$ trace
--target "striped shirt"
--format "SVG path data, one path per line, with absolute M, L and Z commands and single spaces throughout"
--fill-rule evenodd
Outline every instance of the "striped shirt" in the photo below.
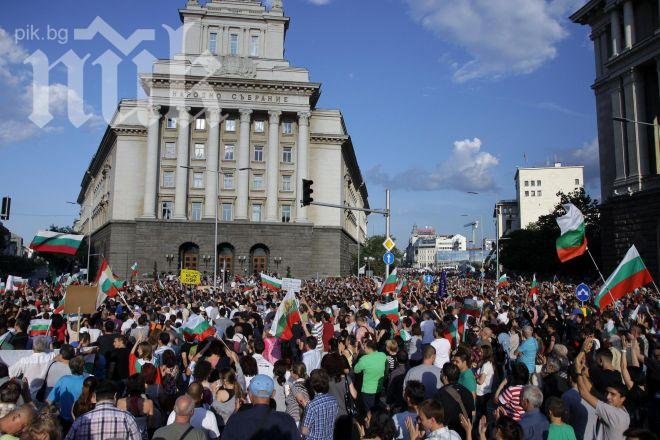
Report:
M 311 332 L 311 335 L 315 338 L 317 339 L 317 343 L 316 350 L 323 352 L 323 322 L 318 322 L 313 325 Z M 310 371 L 308 371 L 309 375 Z
M 65 439 L 67 440 L 142 440 L 142 435 L 134 418 L 130 413 L 117 408 L 110 402 L 105 401 L 96 404 L 96 408 L 84 414 L 74 422 Z
M 519 422 L 524 412 L 524 410 L 521 405 L 522 394 L 524 387 L 523 385 L 519 385 L 515 386 L 509 386 L 499 395 L 499 401 L 502 405 L 505 411 L 507 416 L 511 417 L 514 421 Z
M 303 424 L 303 426 L 308 428 L 309 432 L 306 438 L 308 440 L 323 440 L 333 438 L 333 433 L 334 423 L 338 413 L 338 404 L 335 398 L 329 394 L 319 393 L 314 398 L 307 406 Z

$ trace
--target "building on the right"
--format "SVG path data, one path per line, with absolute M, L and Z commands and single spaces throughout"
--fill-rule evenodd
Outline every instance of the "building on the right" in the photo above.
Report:
M 660 0 L 590 0 L 570 17 L 573 22 L 590 26 L 595 58 L 595 81 L 592 86 L 596 97 L 602 205 L 601 210 L 602 258 L 605 272 L 612 270 L 631 245 L 635 244 L 656 279 L 660 274 L 660 134 L 659 127 L 660 101 L 659 83 L 660 67 Z

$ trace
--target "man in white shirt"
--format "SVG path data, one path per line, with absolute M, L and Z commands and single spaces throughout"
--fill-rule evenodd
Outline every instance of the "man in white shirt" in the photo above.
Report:
M 430 345 L 434 347 L 436 354 L 435 358 L 434 365 L 440 369 L 444 366 L 444 364 L 450 361 L 451 343 L 450 341 L 443 337 L 443 328 L 435 328 L 435 338 Z
M 273 365 L 268 360 L 264 358 L 262 354 L 265 349 L 265 345 L 262 339 L 256 339 L 254 342 L 254 348 L 255 352 L 253 356 L 257 364 L 258 369 L 258 373 L 273 378 Z
M 32 350 L 34 351 L 31 355 L 21 358 L 9 368 L 9 376 L 15 378 L 21 375 L 28 381 L 32 399 L 36 399 L 36 395 L 44 381 L 46 370 L 55 357 L 55 353 L 51 352 L 47 352 L 49 345 L 47 336 L 38 336 L 34 338 Z
M 210 439 L 216 439 L 220 437 L 220 434 L 216 418 L 212 412 L 203 406 L 197 406 L 202 399 L 203 387 L 199 382 L 194 382 L 189 386 L 186 394 L 195 402 L 195 407 L 194 412 L 189 422 L 192 427 L 204 430 Z M 167 422 L 167 426 L 175 423 L 176 415 L 173 410 L 169 416 Z
M 321 352 L 317 350 L 317 339 L 313 336 L 308 336 L 305 340 L 305 350 L 306 350 L 303 354 L 303 363 L 305 364 L 308 375 L 312 371 L 316 369 L 320 368 L 321 360 Z

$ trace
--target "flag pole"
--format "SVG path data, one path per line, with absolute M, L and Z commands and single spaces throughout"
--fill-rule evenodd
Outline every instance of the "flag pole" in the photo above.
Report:
M 606 281 L 603 276 L 594 258 L 591 253 L 589 248 L 587 247 L 586 249 L 593 263 L 596 268 L 599 275 L 603 283 L 603 287 L 605 287 L 606 283 Z M 615 303 L 616 301 L 612 294 L 611 295 L 611 291 L 607 291 L 612 301 L 613 306 L 615 307 Z

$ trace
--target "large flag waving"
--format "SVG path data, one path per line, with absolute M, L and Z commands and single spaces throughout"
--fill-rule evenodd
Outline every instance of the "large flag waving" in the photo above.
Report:
M 196 340 L 201 342 L 210 336 L 214 335 L 216 331 L 215 327 L 211 326 L 207 320 L 202 315 L 193 314 L 187 320 L 182 329 L 184 337 L 187 341 L 191 341 Z
M 75 255 L 85 235 L 78 235 L 68 234 L 51 231 L 46 231 L 40 230 L 33 239 L 29 247 L 37 252 L 58 253 L 60 254 Z
M 104 257 L 97 277 L 97 307 L 108 297 L 113 298 L 117 295 L 120 289 L 123 289 L 123 282 L 116 279 L 107 261 Z
M 394 293 L 396 291 L 397 283 L 397 269 L 395 268 L 384 281 L 382 285 L 380 290 L 379 295 L 386 295 Z
M 533 299 L 536 300 L 536 296 L 539 292 L 538 283 L 536 279 L 536 274 L 534 274 L 533 277 L 532 283 L 529 291 L 528 296 Z
M 399 304 L 398 300 L 394 300 L 384 304 L 376 303 L 375 308 L 375 313 L 378 318 L 385 316 L 391 321 L 395 323 L 398 321 L 399 313 Z
M 261 285 L 264 289 L 276 292 L 281 290 L 282 284 L 282 280 L 265 274 L 261 272 Z
M 285 296 L 280 304 L 273 320 L 270 332 L 273 335 L 287 341 L 291 339 L 293 336 L 292 328 L 294 324 L 301 321 L 299 310 L 298 301 L 293 291 L 289 291 Z
M 606 281 L 598 294 L 595 298 L 595 304 L 602 310 L 610 304 L 636 289 L 653 282 L 651 275 L 640 256 L 635 246 L 633 244 L 616 269 Z
M 572 204 L 568 203 L 563 206 L 566 211 L 565 215 L 557 218 L 556 221 L 560 228 L 561 233 L 560 237 L 556 239 L 556 248 L 558 256 L 561 262 L 565 262 L 571 259 L 579 256 L 585 253 L 587 249 L 587 242 L 585 234 L 585 225 L 583 215 L 579 209 Z
M 495 287 L 499 288 L 497 289 L 507 287 L 509 284 L 508 277 L 506 274 L 502 274 L 504 275 L 501 275 L 497 282 L 497 286 Z

